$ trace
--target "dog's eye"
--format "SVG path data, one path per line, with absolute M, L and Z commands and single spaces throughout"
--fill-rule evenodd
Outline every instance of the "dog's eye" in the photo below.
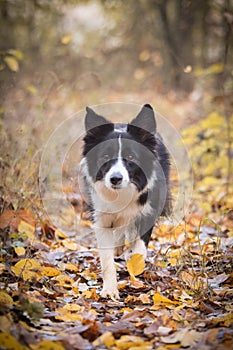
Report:
M 134 156 L 131 154 L 128 155 L 128 160 L 132 160 L 130 161 L 134 160 Z
M 103 157 L 103 160 L 106 161 L 110 160 L 110 156 L 107 154 L 106 153 Z

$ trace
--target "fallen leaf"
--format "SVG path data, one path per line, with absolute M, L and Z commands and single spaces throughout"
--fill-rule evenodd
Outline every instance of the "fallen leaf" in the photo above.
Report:
M 138 298 L 143 304 L 150 304 L 151 302 L 151 300 L 148 294 L 140 294 Z
M 62 308 L 57 308 L 55 311 L 60 315 L 56 315 L 55 318 L 59 320 L 61 320 L 65 322 L 71 322 L 81 320 L 83 319 L 82 315 L 81 315 L 77 312 L 83 312 L 85 308 L 77 304 L 67 304 Z
M 78 265 L 71 263 L 67 263 L 65 266 L 65 270 L 67 271 L 74 272 L 78 272 L 79 268 Z
M 61 43 L 64 45 L 66 45 L 70 43 L 72 39 L 72 36 L 70 35 L 66 35 L 61 38 Z
M 11 49 L 7 51 L 9 52 L 8 53 L 12 55 L 18 59 L 18 60 L 22 60 L 24 57 L 24 55 L 22 51 L 17 49 Z
M 35 230 L 35 227 L 34 226 L 30 224 L 25 221 L 21 220 L 18 226 L 18 232 L 24 234 L 31 240 L 33 240 L 35 238 L 34 234 Z
M 18 62 L 14 57 L 10 56 L 6 56 L 5 55 L 4 60 L 10 70 L 14 72 L 18 72 L 19 70 L 19 66 Z
M 97 280 L 98 277 L 97 277 L 96 273 L 93 272 L 87 269 L 88 270 L 84 270 L 81 274 L 85 279 L 89 281 L 90 280 Z
M 27 87 L 26 85 L 26 90 L 32 94 L 33 95 L 34 95 L 38 92 L 37 88 L 33 85 L 28 85 Z
M 0 333 L 0 343 L 2 348 L 12 350 L 26 350 L 26 347 L 22 346 L 11 334 L 7 333 Z
M 53 277 L 56 276 L 61 275 L 61 272 L 55 268 L 53 267 L 41 267 L 40 271 L 41 275 L 49 277 Z
M 203 282 L 199 276 L 193 271 L 182 271 L 180 274 L 180 278 L 190 289 L 195 290 L 201 290 L 203 287 Z
M 98 338 L 93 342 L 93 345 L 97 347 L 101 347 L 101 345 L 103 345 L 109 348 L 110 347 L 114 346 L 115 342 L 115 339 L 113 335 L 112 336 L 112 332 L 106 332 L 104 333 Z
M 133 295 L 128 295 L 125 300 L 126 305 L 128 303 L 134 303 L 138 301 L 138 300 L 137 296 Z
M 178 331 L 168 336 L 161 336 L 160 340 L 164 343 L 171 344 L 180 343 L 182 347 L 190 347 L 195 346 L 196 343 L 201 340 L 203 334 L 194 330 L 184 329 L 182 330 Z
M 56 229 L 55 232 L 55 234 L 58 238 L 65 239 L 69 237 L 64 233 L 63 232 Z
M 8 314 L 1 316 L 0 317 L 0 332 L 5 333 L 10 333 L 11 326 L 13 322 L 13 320 L 9 312 Z
M 132 275 L 130 281 L 130 286 L 136 289 L 142 289 L 147 287 L 142 283 L 143 282 L 137 280 L 137 278 L 136 280 L 134 276 L 132 279 Z
M 9 307 L 11 307 L 12 306 L 14 302 L 12 298 L 6 291 L 2 290 L 0 290 L 0 304 L 5 305 Z
M 34 350 L 65 350 L 65 349 L 61 343 L 62 342 L 58 342 L 50 340 L 44 340 L 36 344 L 30 344 L 30 347 Z
M 33 279 L 37 279 L 41 277 L 40 270 L 41 266 L 39 262 L 37 260 L 33 259 L 22 259 L 13 266 L 11 268 L 12 272 L 18 277 L 22 275 L 22 277 L 26 282 L 27 280 L 32 281 Z
M 16 247 L 14 247 L 14 249 L 16 253 L 18 256 L 22 256 L 25 255 L 26 251 L 24 247 L 18 246 Z
M 52 278 L 52 281 L 55 281 L 55 284 L 66 289 L 71 289 L 74 283 L 74 280 L 70 277 L 62 274 L 57 276 L 56 276 Z
M 4 229 L 9 226 L 12 233 L 13 232 L 17 231 L 19 225 L 21 221 L 22 220 L 35 227 L 35 221 L 32 215 L 29 210 L 21 210 L 17 211 L 11 210 L 5 210 L 0 216 L 0 229 Z
M 226 314 L 220 317 L 215 317 L 210 320 L 210 323 L 215 324 L 222 324 L 226 327 L 230 327 L 233 323 L 233 313 L 230 313 Z
M 117 349 L 124 350 L 128 349 L 137 348 L 143 347 L 145 350 L 149 348 L 147 347 L 152 345 L 151 344 L 149 341 L 144 341 L 141 337 L 137 336 L 129 335 L 122 335 L 119 339 L 115 341 Z
M 87 299 L 92 299 L 99 300 L 99 296 L 96 292 L 96 289 L 94 288 L 89 289 L 91 290 L 87 290 L 82 292 L 82 296 Z
M 67 239 L 63 241 L 62 240 L 62 245 L 66 248 L 73 251 L 78 251 L 79 247 L 79 246 L 76 242 L 71 239 Z
M 156 292 L 152 297 L 154 304 L 152 307 L 153 309 L 153 306 L 164 305 L 176 305 L 180 303 L 176 301 L 173 301 L 161 295 L 160 293 Z
M 130 276 L 134 277 L 139 275 L 142 273 L 143 273 L 145 266 L 145 261 L 142 254 L 133 254 L 131 258 L 127 261 L 126 266 L 127 264 L 128 273 L 129 271 Z

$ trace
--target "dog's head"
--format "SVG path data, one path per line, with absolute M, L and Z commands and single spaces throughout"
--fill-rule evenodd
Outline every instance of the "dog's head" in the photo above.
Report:
M 95 113 L 91 108 L 87 107 L 87 112 L 85 122 L 86 134 L 84 138 L 84 144 L 83 155 L 86 159 L 89 174 L 93 182 L 101 184 L 101 188 L 105 188 L 111 191 L 123 191 L 130 187 L 139 192 L 143 190 L 150 180 L 153 172 L 153 166 L 156 156 L 156 140 L 155 136 L 156 130 L 156 123 L 153 110 L 150 105 L 144 105 L 138 115 L 128 124 L 114 124 L 103 117 Z

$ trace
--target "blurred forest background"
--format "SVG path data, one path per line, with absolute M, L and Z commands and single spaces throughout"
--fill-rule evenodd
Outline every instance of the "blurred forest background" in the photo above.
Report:
M 186 134 L 189 144 L 194 152 L 193 161 L 197 166 L 200 181 L 200 165 L 204 169 L 207 161 L 216 167 L 203 175 L 221 177 L 229 185 L 232 155 L 230 120 L 232 111 L 233 81 L 233 36 L 232 32 L 233 20 L 233 0 L 140 0 L 136 1 L 110 0 L 83 1 L 79 0 L 0 0 L 0 79 L 1 91 L 0 95 L 1 159 L 1 189 L 4 195 L 4 201 L 13 203 L 15 208 L 25 205 L 25 200 L 37 192 L 35 177 L 38 173 L 38 166 L 44 143 L 59 123 L 89 105 L 111 102 L 123 102 L 141 104 L 150 103 L 179 129 L 194 125 Z M 216 156 L 222 163 L 216 165 Z M 199 124 L 208 118 L 205 125 Z
M 59 350 L 124 349 L 232 349 L 233 245 L 233 0 L 5 0 L 0 0 L 0 254 L 0 349 L 55 349 Z M 117 264 L 121 302 L 101 300 L 99 294 L 102 283 L 99 261 L 88 215 L 83 214 L 81 202 L 73 180 L 81 148 L 77 141 L 70 149 L 63 164 L 63 179 L 46 197 L 55 218 L 70 225 L 68 233 L 55 223 L 40 197 L 38 182 L 39 173 L 43 189 L 60 171 L 65 142 L 71 135 L 80 135 L 83 128 L 83 120 L 78 113 L 84 116 L 85 106 L 122 102 L 121 106 L 130 106 L 124 113 L 132 112 L 134 106 L 149 103 L 173 125 L 181 134 L 190 156 L 194 181 L 194 189 L 189 207 L 184 201 L 184 219 L 176 227 L 168 219 L 158 223 L 149 246 L 147 264 L 137 257 L 129 265 L 118 259 Z M 178 188 L 186 200 L 188 183 L 192 183 L 192 175 L 186 171 L 189 162 L 179 154 L 187 182 L 183 181 L 176 163 L 172 165 L 171 183 L 173 200 Z M 55 150 L 49 166 L 44 162 L 44 177 L 39 172 L 43 150 Z M 46 147 L 51 135 L 61 135 L 56 140 L 56 148 Z M 71 116 L 77 117 L 79 125 L 67 129 Z M 52 133 L 63 122 L 60 134 Z M 76 218 L 79 225 L 72 228 Z

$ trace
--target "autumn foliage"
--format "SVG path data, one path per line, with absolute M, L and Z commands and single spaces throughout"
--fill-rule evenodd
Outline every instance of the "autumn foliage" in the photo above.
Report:
M 191 147 L 191 155 L 194 166 L 196 188 L 190 212 L 178 226 L 173 226 L 167 222 L 159 222 L 153 233 L 149 248 L 148 259 L 146 263 L 141 255 L 135 255 L 126 263 L 120 259 L 116 260 L 116 266 L 119 276 L 120 301 L 102 299 L 99 294 L 102 284 L 98 254 L 92 234 L 87 235 L 83 244 L 74 236 L 69 236 L 55 227 L 48 221 L 39 220 L 31 210 L 21 210 L 5 209 L 0 217 L 0 226 L 2 238 L 1 255 L 1 285 L 0 298 L 1 308 L 0 325 L 1 329 L 0 342 L 3 349 L 52 349 L 56 350 L 69 349 L 157 349 L 162 350 L 174 348 L 207 349 L 218 348 L 227 349 L 232 347 L 232 283 L 233 279 L 232 264 L 232 238 L 233 220 L 231 206 L 232 195 L 231 190 L 226 184 L 229 174 L 223 170 L 221 164 L 227 162 L 227 153 L 224 147 L 226 135 L 221 116 L 213 113 L 193 129 L 184 130 L 184 138 Z M 210 168 L 217 145 L 222 152 L 220 163 L 216 163 L 214 169 Z M 91 223 L 82 215 L 80 219 L 80 227 L 90 227 Z M 220 139 L 215 137 L 219 127 L 223 127 Z M 209 127 L 210 118 L 212 127 Z M 66 187 L 67 192 L 72 190 Z M 209 165 L 206 169 L 207 160 Z
M 0 139 L 1 143 L 0 168 L 0 350 L 87 350 L 102 349 L 125 350 L 163 350 L 180 349 L 203 350 L 227 350 L 233 348 L 233 154 L 232 148 L 233 132 L 232 97 L 233 77 L 232 56 L 233 10 L 231 1 L 224 0 L 202 1 L 178 0 L 149 1 L 65 0 L 1 0 L 0 5 L 0 87 Z M 119 257 L 115 261 L 118 277 L 119 301 L 100 298 L 102 279 L 99 258 L 91 222 L 75 183 L 75 176 L 81 152 L 80 145 L 73 144 L 62 165 L 62 189 L 54 187 L 53 202 L 55 215 L 73 227 L 73 218 L 77 219 L 77 227 L 69 234 L 55 225 L 46 212 L 38 188 L 41 156 L 49 138 L 59 125 L 88 106 L 118 102 L 141 105 L 151 103 L 156 111 L 164 115 L 182 137 L 192 165 L 190 173 L 185 174 L 185 179 L 193 179 L 194 186 L 191 200 L 178 224 L 172 224 L 171 220 L 160 219 L 154 229 L 148 249 L 148 257 L 145 262 L 141 255 L 134 255 L 127 263 Z M 175 164 L 172 164 L 171 190 L 175 199 L 181 182 Z M 66 211 L 60 213 L 62 192 L 70 205 Z M 84 126 L 79 122 L 73 127 L 79 130 Z

